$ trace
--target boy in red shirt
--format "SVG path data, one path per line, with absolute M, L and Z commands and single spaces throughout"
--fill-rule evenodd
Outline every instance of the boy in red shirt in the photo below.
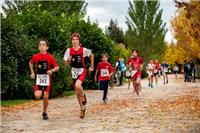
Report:
M 108 60 L 108 56 L 107 54 L 103 54 L 102 57 L 102 62 L 99 62 L 97 66 L 95 75 L 94 80 L 97 81 L 97 75 L 99 71 L 98 81 L 99 79 L 100 83 L 100 89 L 103 90 L 103 99 L 104 103 L 107 103 L 108 98 L 107 100 L 108 85 L 110 80 L 111 75 L 113 74 L 114 70 L 110 63 L 106 60 Z
M 71 35 L 72 43 L 72 47 L 67 49 L 64 56 L 65 64 L 66 66 L 70 61 L 71 65 L 71 71 L 75 92 L 77 96 L 78 101 L 81 108 L 81 109 L 80 117 L 81 119 L 85 117 L 86 107 L 87 99 L 86 94 L 83 89 L 82 84 L 86 76 L 86 68 L 84 64 L 84 58 L 86 57 L 90 57 L 91 65 L 89 69 L 89 71 L 93 71 L 94 67 L 94 57 L 91 51 L 91 50 L 81 46 L 80 41 L 80 36 L 78 33 L 74 33 Z
M 143 62 L 142 58 L 138 56 L 138 50 L 133 49 L 132 52 L 132 57 L 128 60 L 127 65 L 128 67 L 132 66 L 131 78 L 133 82 L 134 91 L 136 92 L 139 97 L 139 94 L 141 83 L 140 84 L 141 80 L 142 72 Z
M 48 116 L 46 112 L 47 111 L 48 103 L 48 99 L 51 86 L 52 82 L 52 78 L 51 75 L 55 72 L 59 70 L 59 67 L 56 61 L 51 54 L 47 53 L 48 48 L 48 44 L 47 40 L 43 39 L 41 39 L 39 43 L 39 47 L 40 53 L 33 55 L 32 59 L 29 62 L 29 66 L 31 73 L 31 79 L 35 79 L 36 77 L 36 82 L 34 86 L 34 94 L 36 98 L 37 99 L 38 99 L 42 96 L 42 92 L 44 92 L 43 99 L 44 104 L 43 108 L 43 112 L 42 115 L 44 120 L 48 120 Z M 36 64 L 36 76 L 33 69 L 33 65 Z M 53 66 L 53 69 L 51 69 L 51 66 Z

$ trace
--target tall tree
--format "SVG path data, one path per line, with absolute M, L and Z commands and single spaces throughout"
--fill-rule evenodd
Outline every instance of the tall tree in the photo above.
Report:
M 16 1 L 8 0 L 4 3 L 14 6 L 15 9 L 22 14 L 27 8 L 36 7 L 40 8 L 41 11 L 45 11 L 45 10 L 51 13 L 52 15 L 59 16 L 62 14 L 64 14 L 68 16 L 72 16 L 70 15 L 75 14 L 78 16 L 83 16 L 87 13 L 86 12 L 87 3 L 85 3 L 85 0 L 77 1 L 67 1 L 63 0 L 55 1 L 57 0 L 47 1 L 33 1 L 29 0 L 21 1 Z
M 164 24 L 161 17 L 162 15 L 162 9 L 158 9 L 160 5 L 158 1 L 147 1 L 141 0 L 143 1 L 137 1 L 133 0 L 133 2 L 129 1 L 128 15 L 129 16 L 125 18 L 127 19 L 128 30 L 126 33 L 126 42 L 130 48 L 137 48 L 140 52 L 140 54 L 146 61 L 152 58 L 160 58 L 164 50 L 164 41 L 165 35 L 167 31 L 165 28 L 165 22 Z
M 177 54 L 179 53 L 178 57 L 184 55 L 185 57 L 185 59 L 192 59 L 200 62 L 200 23 L 199 25 L 200 19 L 200 1 L 192 1 L 185 3 L 187 2 L 179 1 L 175 1 L 178 8 L 178 15 L 173 18 L 171 22 L 173 34 L 175 37 L 177 41 L 176 45 L 175 54 Z M 183 60 L 180 60 L 183 62 L 184 58 Z M 182 50 L 181 51 L 181 52 L 178 51 Z
M 119 43 L 123 43 L 124 45 L 124 33 L 122 29 L 123 28 L 118 27 L 118 25 L 117 20 L 113 21 L 113 19 L 111 19 L 109 25 L 106 29 L 106 35 L 108 35 L 114 42 Z

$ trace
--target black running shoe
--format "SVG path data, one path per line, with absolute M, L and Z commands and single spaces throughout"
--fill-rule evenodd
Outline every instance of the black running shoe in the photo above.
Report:
M 86 107 L 83 107 L 81 110 L 80 114 L 80 118 L 83 119 L 85 116 L 86 111 Z
M 42 112 L 44 113 L 42 113 L 43 120 L 48 120 L 49 119 L 47 113 Z

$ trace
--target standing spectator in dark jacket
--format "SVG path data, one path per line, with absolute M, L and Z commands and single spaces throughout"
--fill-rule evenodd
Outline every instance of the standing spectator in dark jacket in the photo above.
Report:
M 191 82 L 195 82 L 195 74 L 196 72 L 195 65 L 191 59 L 190 63 L 191 75 Z
M 189 68 L 189 64 L 185 59 L 184 62 L 184 82 L 188 82 L 189 80 L 189 70 L 190 72 Z

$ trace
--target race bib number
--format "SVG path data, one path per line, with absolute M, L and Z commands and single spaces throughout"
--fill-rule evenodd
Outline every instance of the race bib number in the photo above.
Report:
M 107 69 L 101 69 L 101 75 L 102 77 L 106 77 L 109 76 L 109 70 Z
M 153 75 L 153 72 L 151 71 L 147 71 L 147 74 L 151 76 Z
M 77 79 L 79 75 L 81 75 L 82 74 L 84 69 L 82 68 L 72 68 L 71 71 L 72 77 L 73 79 Z
M 49 86 L 50 80 L 50 78 L 48 74 L 37 74 L 36 81 L 36 85 L 43 86 Z
M 165 67 L 164 72 L 168 72 L 168 69 L 166 68 Z
M 132 70 L 131 73 L 131 77 L 136 74 L 137 70 Z
M 176 65 L 174 68 L 174 71 L 179 71 L 179 69 Z

